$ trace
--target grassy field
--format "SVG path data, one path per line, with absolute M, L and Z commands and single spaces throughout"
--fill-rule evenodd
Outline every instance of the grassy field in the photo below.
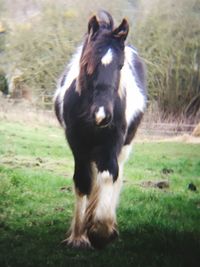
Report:
M 149 142 L 135 144 L 133 153 L 125 168 L 125 181 L 118 212 L 118 219 L 120 235 L 119 239 L 102 251 L 88 250 L 74 250 L 63 246 L 59 243 L 65 238 L 65 233 L 69 226 L 73 211 L 73 193 L 72 188 L 73 160 L 70 152 L 66 144 L 62 130 L 53 126 L 28 125 L 1 121 L 0 126 L 0 267 L 7 266 L 13 267 L 20 266 L 81 266 L 125 266 L 144 267 L 187 266 L 194 267 L 199 266 L 200 258 L 200 144 Z M 169 188 L 162 189 L 151 187 L 151 181 L 165 180 L 169 182 Z M 196 184 L 197 191 L 187 190 L 190 183 Z

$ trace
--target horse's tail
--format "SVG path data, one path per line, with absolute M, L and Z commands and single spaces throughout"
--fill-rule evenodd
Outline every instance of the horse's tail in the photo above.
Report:
M 106 28 L 110 30 L 113 30 L 114 26 L 114 22 L 112 17 L 108 12 L 104 10 L 100 10 L 97 15 L 98 21 L 102 28 Z

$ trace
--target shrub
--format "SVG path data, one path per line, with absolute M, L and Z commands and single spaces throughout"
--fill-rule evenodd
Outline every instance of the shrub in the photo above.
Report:
M 200 8 L 200 0 L 179 0 L 175 1 L 171 0 L 166 1 L 150 0 L 147 7 L 146 1 L 140 1 L 140 7 L 143 11 L 144 16 L 137 18 L 137 26 L 134 39 L 138 47 L 140 47 L 143 56 L 146 61 L 148 68 L 148 76 L 149 94 L 150 100 L 157 100 L 159 105 L 160 110 L 166 113 L 177 114 L 183 113 L 190 103 L 200 92 L 200 18 L 199 14 Z M 195 115 L 200 107 L 198 104 L 192 113 L 187 115 Z

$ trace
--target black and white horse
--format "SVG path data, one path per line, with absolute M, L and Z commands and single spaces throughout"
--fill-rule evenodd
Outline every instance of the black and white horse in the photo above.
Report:
M 59 82 L 55 97 L 55 111 L 58 119 L 65 131 L 66 137 L 73 154 L 75 163 L 73 180 L 74 178 L 76 201 L 75 212 L 70 231 L 70 236 L 65 240 L 70 246 L 77 247 L 92 246 L 96 248 L 101 248 L 114 239 L 117 235 L 116 209 L 122 184 L 123 166 L 129 154 L 132 141 L 142 117 L 146 104 L 146 91 L 144 67 L 135 49 L 125 44 L 129 29 L 128 21 L 124 18 L 120 25 L 115 28 L 111 14 L 102 11 L 98 16 L 94 16 L 89 20 L 87 33 L 83 45 L 79 47 L 71 62 Z

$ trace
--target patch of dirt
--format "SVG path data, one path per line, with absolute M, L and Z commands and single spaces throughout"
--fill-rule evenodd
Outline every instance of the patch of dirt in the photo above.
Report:
M 65 171 L 66 167 L 66 163 L 64 160 L 63 163 L 60 159 L 59 161 L 53 160 L 49 160 L 45 158 L 36 157 L 36 158 L 27 157 L 9 156 L 2 156 L 4 157 L 0 157 L 0 163 L 8 166 L 14 168 L 23 168 L 21 167 L 30 168 L 34 168 L 41 169 L 56 173 L 62 176 L 62 177 L 71 178 L 72 175 L 71 175 Z
M 163 168 L 162 171 L 163 174 L 167 175 L 174 172 L 174 170 L 169 168 Z
M 25 158 L 19 157 L 4 157 L 2 158 L 1 159 L 1 163 L 15 167 L 19 166 L 22 167 L 33 167 L 40 166 L 41 162 L 36 158 L 36 159 Z
M 165 180 L 157 181 L 152 181 L 148 180 L 150 181 L 144 181 L 140 183 L 141 186 L 146 188 L 151 187 L 162 189 L 170 188 L 169 187 L 169 181 Z

